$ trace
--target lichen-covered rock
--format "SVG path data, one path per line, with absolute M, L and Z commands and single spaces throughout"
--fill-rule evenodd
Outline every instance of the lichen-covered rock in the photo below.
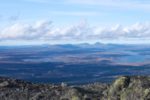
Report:
M 96 83 L 84 85 L 76 86 L 69 86 L 65 84 L 64 83 L 60 85 L 44 84 L 35 84 L 28 82 L 24 82 L 24 81 L 6 78 L 0 77 L 0 100 L 150 100 L 150 77 L 138 76 L 134 76 L 126 77 L 128 76 L 124 76 L 117 78 L 112 84 L 108 84 Z
M 128 77 L 121 77 L 116 80 L 115 81 L 110 87 L 109 90 L 108 95 L 108 99 L 111 100 L 116 100 L 120 99 L 121 92 L 127 87 L 128 87 L 130 80 L 130 78 Z
M 109 100 L 150 100 L 150 90 L 149 92 L 150 84 L 150 77 L 138 76 L 133 76 L 131 77 L 121 77 L 116 80 L 110 87 L 108 90 L 109 91 L 107 95 L 108 99 Z
M 5 87 L 9 85 L 8 81 L 5 81 L 0 83 L 0 87 Z

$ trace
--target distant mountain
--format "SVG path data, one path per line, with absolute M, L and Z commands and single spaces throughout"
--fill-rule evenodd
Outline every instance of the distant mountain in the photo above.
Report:
M 72 44 L 52 44 L 54 45 L 50 44 L 36 45 L 24 45 L 20 46 L 22 45 L 18 46 L 0 46 L 0 49 L 5 49 L 16 48 L 20 49 L 18 48 L 67 48 L 65 49 L 70 48 L 123 48 L 121 47 L 126 48 L 124 47 L 128 48 L 130 47 L 135 48 L 139 47 L 146 48 L 150 48 L 150 45 L 146 44 L 112 44 L 108 43 L 110 44 L 106 44 L 99 42 L 97 42 L 93 44 L 87 43 Z

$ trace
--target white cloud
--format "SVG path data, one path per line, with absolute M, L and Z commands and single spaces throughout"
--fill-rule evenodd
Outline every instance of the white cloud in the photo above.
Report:
M 63 40 L 72 41 L 89 41 L 94 40 L 92 41 L 106 40 L 110 41 L 115 40 L 121 40 L 125 41 L 129 39 L 134 41 L 135 40 L 143 41 L 143 39 L 150 39 L 150 24 L 148 23 L 137 23 L 130 26 L 122 27 L 124 26 L 119 25 L 108 27 L 98 27 L 100 26 L 94 27 L 90 26 L 86 21 L 81 21 L 80 23 L 63 27 L 55 27 L 53 26 L 51 21 L 39 21 L 32 24 L 22 23 L 18 23 L 8 26 L 4 28 L 0 31 L 0 39 L 1 41 L 10 40 L 21 40 L 26 41 L 30 40 L 37 41 L 43 40 L 44 41 L 65 41 Z
M 0 35 L 0 40 L 13 40 L 17 39 L 24 40 L 39 39 L 45 34 L 50 31 L 51 23 L 53 22 L 49 21 L 40 21 L 38 22 L 37 22 L 33 24 L 17 23 L 10 26 L 6 27 L 5 28 L 1 30 Z

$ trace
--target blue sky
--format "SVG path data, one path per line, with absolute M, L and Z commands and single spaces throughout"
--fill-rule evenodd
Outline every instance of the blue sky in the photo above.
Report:
M 58 24 L 63 25 L 69 23 L 76 23 L 76 21 L 80 21 L 80 20 L 84 19 L 88 20 L 91 24 L 105 25 L 116 24 L 132 24 L 138 22 L 142 22 L 149 21 L 150 19 L 150 7 L 147 8 L 149 2 L 148 0 L 105 0 L 107 1 L 101 0 L 85 0 L 81 1 L 75 0 L 2 0 L 0 4 L 1 20 L 5 23 L 10 21 L 11 17 L 18 17 L 18 20 L 25 21 L 34 21 L 46 19 L 51 20 L 53 20 L 55 24 L 60 25 Z M 114 4 L 110 3 L 114 2 Z M 93 3 L 88 3 L 91 2 Z
M 148 0 L 89 0 L 32 0 L 4 0 L 0 2 L 0 20 L 1 22 L 0 27 L 1 29 L 0 34 L 0 38 L 1 44 L 7 44 L 11 43 L 18 44 L 14 41 L 22 41 L 22 43 L 28 42 L 29 43 L 39 43 L 39 41 L 50 43 L 61 42 L 65 43 L 66 41 L 71 43 L 72 42 L 78 42 L 78 40 L 82 41 L 91 42 L 88 40 L 95 41 L 102 41 L 113 42 L 115 41 L 126 42 L 125 40 L 129 39 L 131 43 L 143 42 L 144 39 L 147 44 L 150 36 L 149 22 L 150 20 L 150 1 Z

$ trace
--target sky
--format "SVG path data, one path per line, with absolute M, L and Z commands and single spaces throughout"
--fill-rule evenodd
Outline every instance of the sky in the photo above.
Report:
M 96 42 L 111 43 L 127 43 L 129 44 L 150 43 L 150 0 L 1 0 L 0 3 L 0 45 L 13 45 L 36 44 L 45 44 L 50 43 L 48 44 L 71 43 L 81 43 L 85 42 L 92 43 Z

